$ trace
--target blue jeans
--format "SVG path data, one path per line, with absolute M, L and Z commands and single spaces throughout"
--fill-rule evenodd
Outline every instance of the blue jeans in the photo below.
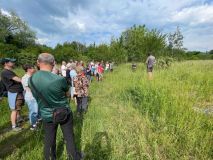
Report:
M 29 120 L 31 125 L 35 125 L 38 119 L 38 105 L 35 99 L 25 99 L 26 102 L 29 110 Z

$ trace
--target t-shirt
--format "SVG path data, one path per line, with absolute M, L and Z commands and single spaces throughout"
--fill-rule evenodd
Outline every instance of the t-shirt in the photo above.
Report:
M 153 66 L 155 62 L 155 57 L 151 55 L 147 58 L 146 62 L 147 64 L 148 69 L 149 68 L 153 67 Z
M 16 93 L 23 92 L 23 88 L 21 83 L 13 80 L 14 77 L 17 76 L 13 71 L 6 69 L 4 69 L 1 74 L 2 82 L 5 86 L 7 90 L 8 91 L 14 93 Z
M 88 66 L 88 68 L 86 68 L 86 75 L 87 75 L 91 76 L 91 70 Z
M 66 77 L 66 69 L 67 69 L 65 65 L 62 65 L 61 68 L 61 73 L 63 77 Z
M 24 97 L 25 95 L 25 100 L 28 99 L 29 100 L 33 100 L 34 98 L 30 89 L 28 86 L 28 82 L 30 77 L 30 75 L 26 74 L 22 77 L 22 84 L 25 92 Z
M 47 106 L 44 102 L 38 95 L 32 87 L 32 86 L 29 80 L 29 86 L 38 104 L 39 110 L 41 114 L 42 119 L 47 122 L 52 122 L 52 113 L 54 108 L 61 107 L 69 107 L 68 98 L 67 100 L 66 93 L 69 89 L 69 87 L 67 83 L 65 78 L 52 73 L 47 71 L 38 71 L 32 76 L 32 80 L 37 90 L 43 95 L 50 106 Z
M 98 66 L 98 73 L 101 74 L 102 74 L 104 70 L 102 66 Z

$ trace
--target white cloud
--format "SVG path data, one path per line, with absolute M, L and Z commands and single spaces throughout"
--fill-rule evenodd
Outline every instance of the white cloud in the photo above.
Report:
M 176 22 L 189 25 L 196 26 L 194 25 L 207 24 L 213 24 L 213 6 L 207 5 L 203 5 L 201 6 L 195 6 L 187 8 L 185 8 L 178 12 L 173 13 L 172 17 L 171 18 L 171 22 Z
M 11 16 L 11 14 L 7 11 L 1 8 L 2 9 L 0 9 L 2 14 L 7 16 Z
M 51 41 L 47 38 L 38 38 L 36 41 L 37 43 L 42 44 L 46 44 Z

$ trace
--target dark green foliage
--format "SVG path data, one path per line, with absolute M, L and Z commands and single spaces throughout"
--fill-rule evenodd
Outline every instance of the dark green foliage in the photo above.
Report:
M 37 59 L 37 58 L 36 54 L 31 54 L 28 52 L 24 51 L 20 53 L 19 52 L 18 63 L 19 65 L 30 64 L 35 64 Z
M 158 55 L 162 52 L 161 51 L 165 49 L 166 45 L 166 35 L 161 33 L 159 30 L 155 29 L 150 30 L 145 27 L 145 25 L 141 26 L 140 25 L 138 26 L 134 25 L 132 28 L 128 29 L 124 32 L 123 32 L 121 37 L 122 41 L 122 44 L 127 53 L 129 62 L 130 61 L 139 61 L 143 60 L 147 57 L 147 53 L 152 52 L 155 54 L 153 55 Z

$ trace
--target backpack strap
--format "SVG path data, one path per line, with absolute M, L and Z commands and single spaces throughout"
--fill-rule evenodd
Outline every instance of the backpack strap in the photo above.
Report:
M 38 90 L 35 86 L 32 80 L 32 77 L 29 78 L 30 85 L 31 83 L 32 88 L 35 92 L 35 94 L 36 92 L 38 96 L 47 107 L 50 107 L 51 106 L 42 94 L 42 93 L 38 91 Z

